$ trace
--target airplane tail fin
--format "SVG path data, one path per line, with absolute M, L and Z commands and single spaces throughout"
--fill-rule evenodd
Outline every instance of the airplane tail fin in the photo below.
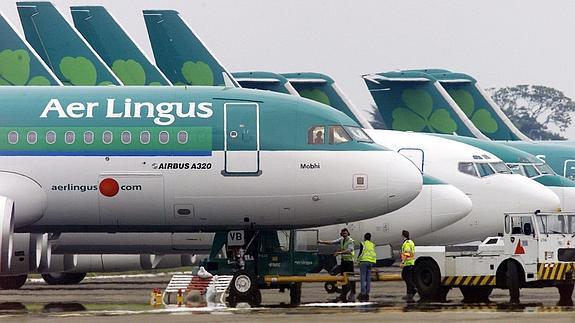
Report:
M 17 2 L 17 7 L 24 31 L 27 40 L 59 79 L 66 85 L 122 85 L 122 83 L 112 72 L 78 32 L 64 18 L 54 5 L 49 2 Z
M 372 128 L 371 124 L 355 106 L 351 102 L 331 77 L 323 74 L 305 72 L 307 73 L 286 73 L 281 75 L 287 78 L 292 85 L 298 92 L 303 97 L 331 106 L 344 113 L 357 122 L 365 128 Z
M 447 71 L 429 73 L 440 81 L 441 85 L 466 115 L 480 131 L 492 140 L 514 140 L 531 141 L 528 137 L 523 134 L 509 119 L 501 109 L 481 88 L 473 77 L 462 73 L 451 73 Z
M 363 76 L 365 82 L 388 129 L 395 130 L 450 134 L 454 134 L 483 139 L 488 139 L 480 130 L 476 128 L 434 77 L 425 70 L 414 70 L 410 71 L 389 72 L 373 74 Z
M 226 86 L 240 87 L 233 77 L 215 57 L 181 17 L 177 11 L 169 10 L 144 10 L 144 17 L 153 51 L 157 65 L 174 85 L 193 85 Z
M 61 83 L 30 45 L 23 39 L 19 35 L 7 19 L 0 13 L 0 52 L 0 86 L 7 85 L 62 85 Z
M 73 6 L 71 9 L 74 25 L 107 65 L 111 68 L 115 75 L 122 81 L 124 85 L 172 85 L 157 67 L 153 65 L 138 46 L 124 30 L 109 12 L 103 6 Z
M 286 78 L 280 74 L 270 72 L 258 71 L 252 72 L 237 72 L 231 73 L 241 87 L 254 89 L 265 90 L 292 95 L 299 96 L 298 92 L 297 92 Z

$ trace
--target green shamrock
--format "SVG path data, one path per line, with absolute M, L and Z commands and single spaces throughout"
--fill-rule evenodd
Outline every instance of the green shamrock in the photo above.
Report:
M 200 85 L 205 85 L 210 86 L 214 85 L 214 75 L 209 65 L 202 61 L 196 62 L 188 61 L 183 64 L 181 70 L 182 74 L 188 83 L 188 84 L 197 86 Z
M 447 109 L 434 109 L 432 97 L 426 91 L 418 89 L 405 89 L 402 93 L 401 97 L 407 108 L 403 107 L 398 107 L 393 110 L 392 115 L 392 128 L 396 130 L 409 131 L 421 131 L 427 128 L 430 132 L 453 133 L 457 131 L 457 125 L 450 115 Z
M 29 80 L 30 74 L 30 55 L 25 49 L 13 50 L 7 49 L 0 52 L 0 85 L 50 85 L 50 81 L 44 76 L 36 76 Z
M 472 95 L 468 91 L 463 89 L 453 90 L 448 91 L 449 94 L 458 105 L 462 109 L 466 115 L 479 130 L 486 133 L 494 133 L 498 130 L 498 126 L 497 121 L 493 118 L 491 114 L 487 109 L 481 108 L 477 109 Z
M 103 81 L 97 84 L 97 70 L 93 63 L 88 59 L 84 57 L 74 57 L 66 56 L 60 62 L 59 67 L 62 74 L 66 79 L 62 81 L 66 85 L 84 86 L 103 85 L 113 85 L 112 81 Z
M 117 77 L 121 80 L 124 85 L 146 85 L 146 75 L 144 69 L 140 63 L 132 59 L 125 60 L 119 59 L 112 64 L 112 70 Z
M 319 89 L 307 90 L 307 89 L 299 92 L 300 96 L 309 99 L 328 105 L 330 105 L 330 101 L 328 95 L 323 91 Z

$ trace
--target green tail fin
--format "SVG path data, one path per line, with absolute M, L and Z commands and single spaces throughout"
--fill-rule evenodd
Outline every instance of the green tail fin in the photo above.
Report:
M 258 71 L 253 72 L 234 72 L 232 74 L 236 81 L 244 88 L 267 90 L 275 92 L 299 96 L 298 92 L 294 89 L 286 78 L 282 75 L 270 72 Z
M 13 27 L 0 12 L 0 50 L 0 86 L 11 85 L 62 85 L 56 77 L 45 64 L 31 46 L 19 36 Z
M 299 73 L 286 73 L 281 75 L 286 77 L 301 96 L 331 106 L 344 113 L 364 127 L 368 128 L 372 127 L 370 123 L 353 105 L 336 84 L 332 78 L 324 74 L 308 72 L 303 72 Z
M 232 76 L 212 54 L 209 50 L 181 18 L 178 12 L 171 10 L 144 10 L 144 17 L 153 52 L 158 66 L 174 85 L 196 85 L 219 86 L 239 86 Z
M 411 71 L 388 72 L 368 75 L 364 75 L 364 80 L 373 98 L 384 121 L 388 128 L 394 130 L 450 134 L 455 134 L 483 139 L 488 139 L 473 124 L 459 107 L 453 101 L 433 76 L 422 70 Z
M 476 80 L 470 76 L 462 73 L 453 73 L 446 71 L 429 73 L 436 78 L 459 107 L 480 131 L 492 140 L 520 140 L 531 141 L 519 130 L 513 124 L 503 112 L 478 85 Z
M 125 31 L 103 6 L 73 6 L 71 9 L 74 25 L 107 65 L 111 68 L 115 75 L 121 80 L 124 85 L 172 85 L 156 66 L 154 66 Z
M 61 81 L 65 85 L 123 85 L 74 28 L 69 25 L 57 9 L 49 2 L 18 2 L 17 5 L 19 14 L 27 40 Z

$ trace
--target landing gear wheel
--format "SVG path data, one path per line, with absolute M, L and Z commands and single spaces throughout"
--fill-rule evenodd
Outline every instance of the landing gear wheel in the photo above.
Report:
M 303 283 L 295 283 L 291 285 L 290 290 L 290 305 L 295 306 L 297 306 L 301 304 L 302 284 Z
M 565 283 L 567 284 L 562 284 L 557 286 L 559 292 L 560 298 L 558 303 L 556 304 L 559 306 L 573 306 L 572 293 L 573 295 L 574 287 L 574 283 Z
M 72 285 L 79 284 L 85 277 L 87 273 L 45 273 L 41 275 L 45 282 L 51 285 Z
M 510 299 L 510 303 L 515 304 L 520 304 L 520 282 L 519 271 L 518 267 L 516 263 L 511 261 L 507 264 L 507 268 L 506 277 L 507 287 L 509 291 Z
M 247 299 L 252 297 L 252 295 L 257 289 L 256 283 L 254 277 L 248 272 L 244 270 L 240 270 L 235 273 L 230 286 L 231 292 L 236 296 L 243 299 Z
M 433 260 L 424 259 L 415 265 L 414 274 L 415 285 L 420 296 L 420 300 L 426 302 L 433 301 L 440 298 L 441 282 L 441 278 L 439 269 Z
M 460 286 L 460 290 L 463 296 L 463 303 L 489 303 L 489 297 L 494 287 L 488 286 Z
M 324 285 L 324 289 L 325 289 L 327 293 L 331 294 L 334 293 L 341 293 L 341 288 L 337 287 L 336 283 L 332 282 L 326 282 Z
M 12 276 L 0 276 L 0 289 L 18 289 L 22 287 L 26 282 L 28 275 L 26 274 L 22 275 Z

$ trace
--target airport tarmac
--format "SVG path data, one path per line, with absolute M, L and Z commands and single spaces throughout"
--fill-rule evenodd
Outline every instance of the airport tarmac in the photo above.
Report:
M 170 274 L 150 275 L 124 275 L 88 278 L 78 285 L 58 286 L 47 285 L 40 279 L 29 280 L 21 290 L 0 290 L 0 321 L 22 322 L 147 322 L 166 320 L 177 322 L 196 320 L 208 322 L 296 322 L 312 320 L 316 322 L 342 322 L 351 320 L 374 321 L 424 321 L 428 322 L 463 321 L 479 322 L 497 320 L 528 323 L 534 321 L 575 322 L 575 307 L 557 307 L 558 294 L 555 288 L 522 290 L 521 305 L 508 305 L 508 295 L 506 290 L 494 290 L 489 304 L 463 304 L 461 293 L 455 289 L 448 294 L 449 302 L 428 304 L 414 303 L 408 304 L 400 298 L 404 295 L 404 284 L 400 282 L 373 282 L 370 303 L 342 304 L 329 303 L 335 294 L 327 294 L 320 283 L 304 284 L 302 291 L 302 306 L 289 307 L 289 293 L 280 293 L 276 290 L 265 290 L 262 294 L 262 307 L 250 309 L 219 309 L 215 310 L 169 307 L 154 307 L 149 304 L 151 289 L 165 287 L 170 278 Z M 399 268 L 391 268 L 397 272 Z

